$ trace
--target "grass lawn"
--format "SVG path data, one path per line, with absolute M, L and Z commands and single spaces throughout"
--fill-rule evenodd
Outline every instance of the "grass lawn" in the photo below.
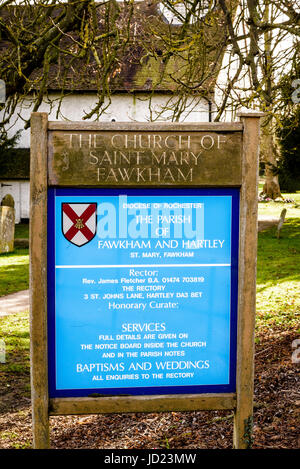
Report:
M 30 364 L 29 347 L 30 339 L 29 335 L 28 312 L 0 318 L 0 340 L 4 338 L 5 344 L 5 363 L 0 363 L 0 449 L 5 441 L 10 441 L 9 448 L 16 449 L 26 449 L 32 447 L 31 435 L 23 437 L 22 433 L 26 427 L 24 420 L 27 414 L 26 410 L 30 405 Z M 5 416 L 7 411 L 10 417 L 1 423 L 1 416 Z M 22 422 L 16 425 L 16 417 Z
M 28 249 L 17 249 L 11 253 L 0 254 L 0 297 L 19 291 L 23 290 L 28 289 L 29 285 L 29 260 Z
M 5 338 L 6 354 L 6 362 L 3 372 L 8 374 L 11 373 L 15 374 L 28 375 L 30 367 L 29 352 L 30 339 L 29 335 L 28 314 L 25 312 L 9 316 L 5 316 L 0 320 L 1 328 L 0 337 Z M 30 390 L 27 386 L 25 390 L 29 398 L 29 393 Z
M 29 249 L 21 248 L 17 248 L 11 253 L 0 254 L 0 297 L 23 290 L 28 289 L 29 287 Z M 15 239 L 20 238 L 29 239 L 29 224 L 23 223 L 15 225 Z
M 300 330 L 300 272 L 299 268 L 300 262 L 300 190 L 295 193 L 282 193 L 283 199 L 292 199 L 296 203 L 268 202 L 259 202 L 258 207 L 258 217 L 279 218 L 283 207 L 287 209 L 285 222 L 281 231 L 280 239 L 276 239 L 276 227 L 269 229 L 258 234 L 257 273 L 257 306 L 256 327 L 258 335 L 268 330 L 272 333 L 272 328 L 287 329 L 296 327 Z M 262 189 L 263 181 L 260 181 L 259 189 Z
M 288 218 L 284 224 L 281 233 L 281 237 L 277 240 L 275 227 L 258 234 L 257 283 L 257 332 L 262 332 L 267 328 L 272 329 L 272 327 L 283 329 L 293 328 L 298 324 L 299 329 L 300 313 L 300 272 L 299 268 L 300 262 L 300 218 Z

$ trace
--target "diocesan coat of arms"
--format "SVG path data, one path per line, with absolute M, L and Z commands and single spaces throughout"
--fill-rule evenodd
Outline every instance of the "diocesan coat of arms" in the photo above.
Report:
M 62 203 L 62 229 L 64 237 L 73 244 L 80 247 L 88 243 L 95 237 L 97 229 L 97 203 Z

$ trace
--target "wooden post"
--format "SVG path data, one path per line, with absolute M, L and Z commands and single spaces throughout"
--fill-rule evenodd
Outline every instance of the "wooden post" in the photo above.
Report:
M 31 353 L 31 389 L 33 436 L 33 447 L 39 449 L 49 448 L 48 385 L 47 352 L 47 137 L 48 117 L 47 113 L 33 113 L 31 119 L 31 148 L 30 181 L 31 200 L 30 215 L 30 319 Z
M 239 114 L 244 126 L 243 139 L 243 161 L 242 176 L 243 182 L 241 190 L 240 213 L 239 273 L 238 335 L 237 354 L 237 375 L 236 386 L 237 402 L 234 417 L 234 429 L 233 446 L 237 449 L 246 449 L 251 447 L 252 443 L 253 405 L 254 361 L 255 304 L 256 300 L 256 257 L 257 247 L 258 173 L 259 128 L 261 113 Z

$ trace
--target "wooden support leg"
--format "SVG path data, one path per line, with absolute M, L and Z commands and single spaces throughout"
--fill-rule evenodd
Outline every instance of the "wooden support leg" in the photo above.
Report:
M 31 120 L 31 144 L 30 189 L 31 193 L 30 222 L 30 325 L 31 347 L 31 389 L 33 433 L 33 447 L 39 449 L 49 448 L 49 425 L 48 408 L 49 404 L 48 393 L 47 346 L 47 130 L 48 122 L 46 113 L 33 113 Z
M 239 264 L 239 293 L 238 316 L 237 371 L 236 391 L 237 395 L 237 405 L 234 418 L 234 436 L 233 447 L 239 449 L 245 449 L 251 447 L 252 441 L 253 405 L 254 359 L 255 304 L 256 300 L 256 257 L 257 247 L 258 173 L 259 127 L 261 114 L 240 114 L 244 126 L 243 137 L 243 183 L 241 191 L 240 212 L 240 241 Z

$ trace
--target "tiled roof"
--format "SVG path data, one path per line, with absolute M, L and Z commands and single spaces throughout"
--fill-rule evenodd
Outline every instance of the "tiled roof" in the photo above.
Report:
M 112 91 L 147 91 L 151 90 L 162 91 L 173 90 L 177 87 L 172 77 L 180 79 L 186 66 L 186 61 L 174 56 L 164 63 L 162 59 L 164 43 L 161 38 L 154 37 L 153 31 L 158 28 L 167 35 L 171 32 L 176 35 L 179 27 L 169 25 L 159 10 L 159 2 L 155 0 L 145 0 L 136 3 L 131 28 L 130 42 L 126 48 L 124 56 L 120 54 L 120 59 L 110 78 L 110 87 Z M 94 91 L 98 89 L 100 83 L 97 79 L 98 71 L 96 62 L 92 54 L 88 63 L 80 59 L 74 59 L 67 55 L 61 54 L 56 65 L 51 65 L 48 82 L 48 90 L 83 91 Z M 218 20 L 206 27 L 206 36 L 212 45 L 217 49 L 224 34 L 221 16 L 218 12 Z M 66 36 L 61 40 L 61 48 L 70 50 L 76 46 L 72 40 Z M 213 90 L 216 74 L 204 82 L 203 89 Z M 0 41 L 0 51 L 8 48 L 8 44 Z M 37 79 L 41 74 L 42 70 L 36 70 L 33 76 Z M 213 61 L 209 54 L 206 58 L 206 67 L 210 67 L 209 60 Z M 201 76 L 201 63 L 198 71 L 196 76 Z M 163 69 L 166 72 L 163 79 L 161 79 Z M 99 29 L 101 34 L 101 24 L 99 20 Z M 98 13 L 101 19 L 101 9 Z M 151 47 L 151 54 L 147 53 Z

